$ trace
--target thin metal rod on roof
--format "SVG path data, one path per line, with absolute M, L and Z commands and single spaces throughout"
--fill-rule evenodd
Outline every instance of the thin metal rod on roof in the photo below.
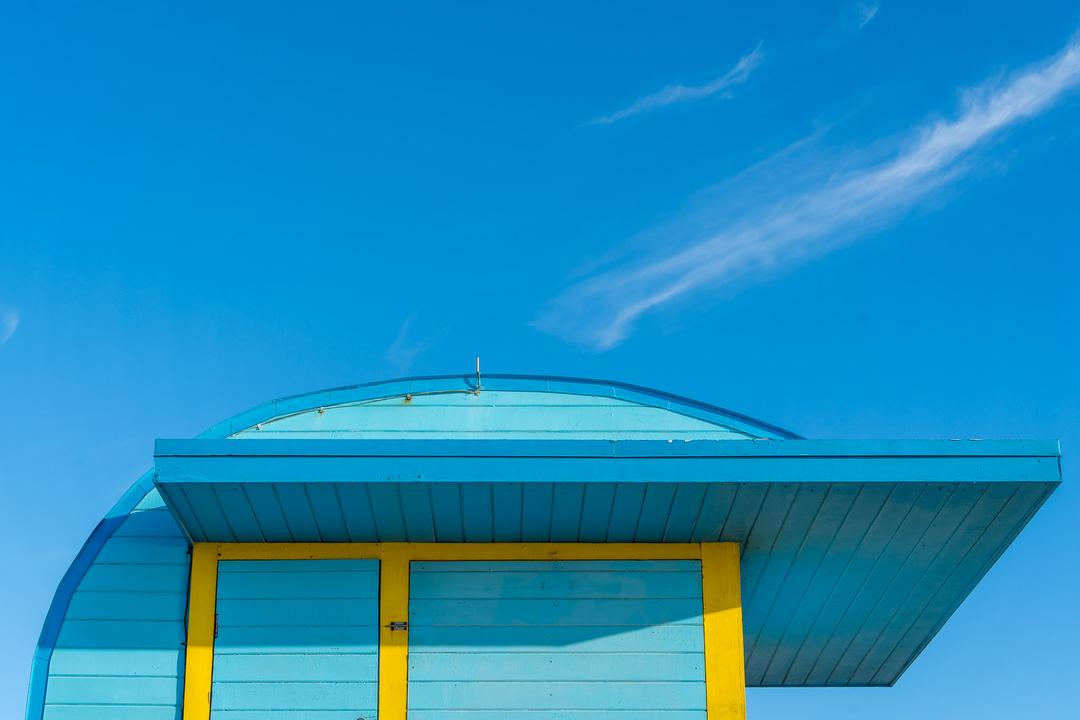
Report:
M 480 395 L 481 389 L 481 371 L 480 358 L 477 354 L 476 359 L 476 384 L 475 393 Z

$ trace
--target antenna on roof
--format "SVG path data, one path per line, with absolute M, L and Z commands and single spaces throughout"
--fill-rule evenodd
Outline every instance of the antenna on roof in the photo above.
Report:
M 481 371 L 480 358 L 477 354 L 476 359 L 476 381 L 475 394 L 480 394 L 481 388 Z

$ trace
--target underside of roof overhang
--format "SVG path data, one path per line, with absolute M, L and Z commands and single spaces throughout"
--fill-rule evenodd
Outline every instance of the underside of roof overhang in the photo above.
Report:
M 965 598 L 1060 481 L 1058 444 L 1036 441 L 551 441 L 159 440 L 156 451 L 155 480 L 169 508 L 193 542 L 739 542 L 742 547 L 742 582 L 748 685 L 891 685 Z

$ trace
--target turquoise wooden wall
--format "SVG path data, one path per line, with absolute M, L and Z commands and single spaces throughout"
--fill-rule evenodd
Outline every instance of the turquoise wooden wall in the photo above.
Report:
M 705 720 L 701 569 L 698 561 L 574 562 L 413 562 L 410 577 L 409 720 L 532 720 L 538 717 L 577 720 Z
M 211 720 L 251 720 L 269 718 L 276 720 L 375 720 L 377 707 L 379 566 L 376 560 L 303 560 L 299 561 L 224 561 L 219 564 L 218 589 L 218 636 L 215 640 Z
M 184 639 L 189 565 L 188 544 L 155 490 L 149 493 L 106 542 L 71 597 L 52 655 L 44 708 L 44 720 L 178 720 L 183 668 L 182 644 Z

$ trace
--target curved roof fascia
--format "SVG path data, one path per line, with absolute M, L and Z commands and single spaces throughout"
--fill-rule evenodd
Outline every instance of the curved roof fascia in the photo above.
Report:
M 481 390 L 544 392 L 614 398 L 647 406 L 659 408 L 744 432 L 755 437 L 775 439 L 802 439 L 800 435 L 775 425 L 732 410 L 689 398 L 646 387 L 613 381 L 555 376 L 500 374 L 481 375 Z M 333 388 L 285 397 L 262 404 L 214 425 L 198 436 L 202 438 L 222 438 L 271 420 L 323 407 L 423 393 L 475 392 L 477 388 L 475 375 L 440 375 L 408 377 Z

